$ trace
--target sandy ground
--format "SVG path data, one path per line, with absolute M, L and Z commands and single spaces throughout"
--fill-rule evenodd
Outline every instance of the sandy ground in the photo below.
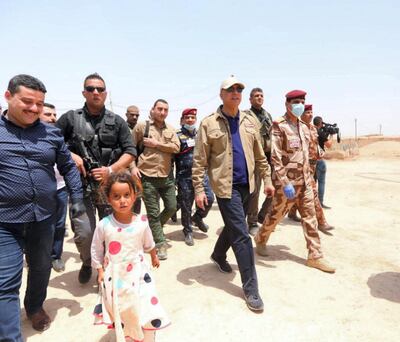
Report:
M 301 226 L 286 219 L 278 226 L 269 243 L 270 257 L 256 257 L 260 291 L 265 304 L 265 311 L 261 314 L 251 313 L 243 301 L 239 272 L 232 252 L 227 256 L 235 271 L 231 274 L 221 274 L 208 259 L 222 224 L 217 205 L 213 207 L 206 221 L 211 227 L 208 235 L 195 231 L 195 247 L 185 246 L 180 224 L 169 224 L 164 228 L 170 243 L 169 256 L 154 273 L 160 298 L 172 321 L 171 326 L 157 333 L 157 341 L 234 341 L 398 341 L 400 337 L 400 210 L 398 206 L 400 189 L 400 142 L 381 142 L 362 148 L 358 159 L 345 161 L 328 161 L 326 203 L 333 209 L 324 211 L 330 223 L 335 226 L 331 236 L 321 235 L 323 249 L 327 258 L 338 268 L 336 274 L 330 275 L 305 266 L 307 253 Z M 77 278 L 80 263 L 71 236 L 65 242 L 66 271 L 62 273 L 52 272 L 45 308 L 53 320 L 52 327 L 43 333 L 33 331 L 23 312 L 22 317 L 24 335 L 29 342 L 44 341 L 73 342 L 86 341 L 114 341 L 113 333 L 102 326 L 93 326 L 92 310 L 96 301 L 97 289 L 95 276 L 86 286 L 79 285 Z

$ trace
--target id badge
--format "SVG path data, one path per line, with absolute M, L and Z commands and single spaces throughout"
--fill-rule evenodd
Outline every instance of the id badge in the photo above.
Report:
M 187 146 L 190 147 L 194 147 L 195 145 L 195 140 L 193 139 L 188 139 L 187 142 Z

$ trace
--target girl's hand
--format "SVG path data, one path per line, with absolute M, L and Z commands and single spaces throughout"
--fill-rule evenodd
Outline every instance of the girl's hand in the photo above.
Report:
M 103 268 L 99 268 L 98 270 L 97 268 L 98 273 L 97 280 L 99 285 L 101 285 L 101 284 L 104 279 L 104 270 Z
M 160 262 L 157 255 L 156 248 L 153 248 L 150 252 L 152 264 L 153 267 L 158 268 L 160 264 Z

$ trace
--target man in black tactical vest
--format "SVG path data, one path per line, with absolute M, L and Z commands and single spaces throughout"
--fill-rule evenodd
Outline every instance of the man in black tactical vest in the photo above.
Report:
M 107 96 L 105 82 L 99 74 L 95 73 L 86 77 L 84 81 L 84 89 L 82 93 L 86 101 L 82 109 L 71 110 L 61 116 L 55 125 L 60 129 L 71 152 L 73 158 L 82 176 L 84 191 L 84 198 L 87 214 L 84 218 L 71 219 L 71 225 L 74 232 L 74 239 L 82 261 L 82 266 L 79 273 L 79 282 L 83 284 L 89 282 L 92 272 L 90 251 L 92 238 L 96 223 L 96 208 L 100 219 L 107 215 L 111 212 L 104 195 L 100 190 L 101 183 L 105 182 L 110 173 L 126 169 L 134 159 L 137 154 L 128 125 L 121 117 L 106 109 L 104 104 Z

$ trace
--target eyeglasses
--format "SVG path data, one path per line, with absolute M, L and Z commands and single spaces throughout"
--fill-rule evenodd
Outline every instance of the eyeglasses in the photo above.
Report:
M 242 92 L 244 88 L 240 87 L 236 87 L 232 86 L 227 89 L 225 90 L 229 93 L 237 92 L 238 93 L 242 93 Z
M 98 93 L 102 93 L 105 92 L 106 88 L 104 87 L 100 87 L 86 86 L 85 89 L 86 91 L 91 93 L 95 91 L 96 89 Z

